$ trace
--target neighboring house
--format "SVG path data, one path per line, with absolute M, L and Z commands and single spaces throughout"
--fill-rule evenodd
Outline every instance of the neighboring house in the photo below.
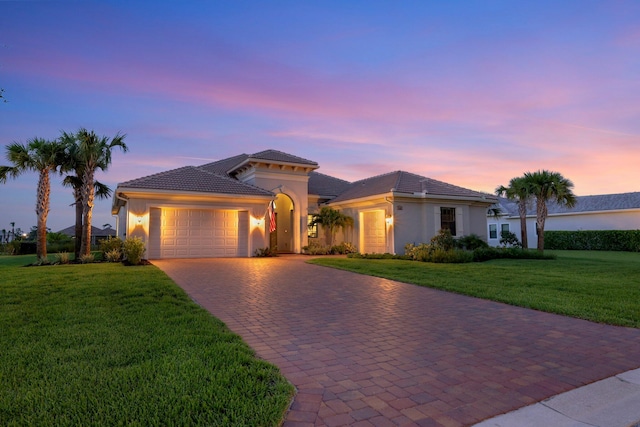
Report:
M 92 226 L 91 229 L 91 245 L 97 245 L 102 240 L 104 240 L 110 237 L 116 237 L 116 230 L 106 226 L 103 230 L 96 227 Z M 68 235 L 72 238 L 75 238 L 75 226 L 71 226 L 64 229 L 58 232 Z
M 640 192 L 602 195 L 578 196 L 575 206 L 571 208 L 560 206 L 552 202 L 548 203 L 548 216 L 545 222 L 545 231 L 608 230 L 633 230 L 640 229 Z M 503 198 L 499 198 L 500 213 L 497 219 L 489 213 L 488 224 L 489 245 L 499 246 L 500 234 L 502 230 L 512 231 L 520 240 L 520 221 L 516 203 Z M 535 200 L 528 205 L 527 216 L 527 232 L 529 247 L 534 248 L 537 242 L 536 229 L 535 225 L 536 217 Z
M 316 172 L 319 166 L 316 162 L 275 150 L 267 150 L 253 154 L 243 154 L 197 167 L 188 166 L 120 183 L 114 193 L 112 213 L 117 216 L 117 232 L 120 237 L 138 236 L 147 243 L 147 255 L 150 259 L 167 258 L 250 256 L 259 248 L 276 247 L 278 252 L 297 253 L 312 239 L 322 240 L 323 233 L 308 227 L 309 216 L 326 204 L 354 218 L 354 226 L 339 235 L 335 242 L 346 241 L 354 244 L 362 252 L 378 252 L 403 253 L 405 243 L 428 242 L 442 228 L 449 228 L 455 236 L 476 234 L 486 239 L 486 210 L 497 201 L 496 197 L 402 171 L 392 172 L 352 183 Z M 270 205 L 272 201 L 275 230 L 271 232 Z

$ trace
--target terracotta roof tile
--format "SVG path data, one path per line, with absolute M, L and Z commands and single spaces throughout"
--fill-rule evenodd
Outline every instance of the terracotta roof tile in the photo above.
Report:
M 392 192 L 412 194 L 425 192 L 432 195 L 453 196 L 475 198 L 486 198 L 490 201 L 496 198 L 490 195 L 450 184 L 404 171 L 395 171 L 354 182 L 351 186 L 335 198 L 330 201 L 330 203 L 388 193 Z
M 226 176 L 217 174 L 198 167 L 188 166 L 120 183 L 118 187 L 142 189 L 163 190 L 228 194 L 255 195 L 262 196 L 273 195 L 269 191 L 247 184 Z
M 199 166 L 201 169 L 221 175 L 227 175 L 227 172 L 232 168 L 245 161 L 249 156 L 248 154 L 241 154 L 235 156 Z
M 313 161 L 296 156 L 276 150 L 269 149 L 271 150 L 266 150 L 250 155 L 249 158 L 257 159 L 262 160 L 268 160 L 282 162 L 302 164 L 310 165 L 314 166 L 318 166 L 318 163 Z
M 351 184 L 350 182 L 337 178 L 314 171 L 309 174 L 308 192 L 311 194 L 325 196 L 336 196 L 347 189 Z

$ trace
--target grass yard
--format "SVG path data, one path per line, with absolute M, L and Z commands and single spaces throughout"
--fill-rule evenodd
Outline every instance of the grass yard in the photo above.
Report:
M 573 251 L 544 251 L 558 255 L 556 260 L 497 260 L 481 263 L 453 264 L 440 264 L 395 260 L 377 260 L 338 258 L 318 258 L 308 261 L 312 263 L 468 295 L 548 312 L 556 313 L 608 324 L 640 328 L 640 253 Z
M 120 264 L 99 264 L 21 267 L 36 260 L 34 256 L 0 257 L 0 425 L 77 426 L 149 425 L 278 426 L 293 396 L 293 388 L 274 366 L 256 358 L 252 350 L 236 335 L 194 302 L 161 271 L 153 266 L 124 267 Z

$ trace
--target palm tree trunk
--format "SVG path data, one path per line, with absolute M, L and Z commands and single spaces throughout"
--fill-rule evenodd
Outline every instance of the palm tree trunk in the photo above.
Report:
M 520 200 L 518 203 L 519 214 L 520 218 L 521 237 L 522 249 L 528 249 L 527 223 L 526 222 L 526 209 L 527 211 L 526 201 Z
M 47 254 L 46 239 L 46 229 L 47 217 L 49 212 L 50 196 L 50 184 L 49 169 L 41 170 L 40 172 L 38 184 L 36 208 L 37 220 L 37 255 L 38 259 L 46 258 Z
M 82 236 L 83 230 L 82 226 L 83 214 L 83 208 L 82 197 L 80 188 L 74 188 L 75 208 L 75 226 L 74 257 L 75 260 L 79 260 L 81 251 Z
M 94 186 L 94 173 L 88 166 L 84 175 L 82 188 L 83 210 L 83 229 L 82 236 L 81 255 L 89 255 L 91 250 L 91 230 L 92 212 L 94 204 L 95 187 Z
M 536 221 L 537 243 L 537 250 L 543 253 L 544 249 L 544 232 L 545 222 L 547 214 L 546 199 L 539 197 L 537 199 L 537 217 Z

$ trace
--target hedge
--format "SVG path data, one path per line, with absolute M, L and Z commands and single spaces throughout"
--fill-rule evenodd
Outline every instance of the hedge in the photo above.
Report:
M 612 251 L 621 251 L 640 252 L 640 230 L 583 230 L 581 231 L 545 231 L 545 249 L 568 250 L 589 250 Z

